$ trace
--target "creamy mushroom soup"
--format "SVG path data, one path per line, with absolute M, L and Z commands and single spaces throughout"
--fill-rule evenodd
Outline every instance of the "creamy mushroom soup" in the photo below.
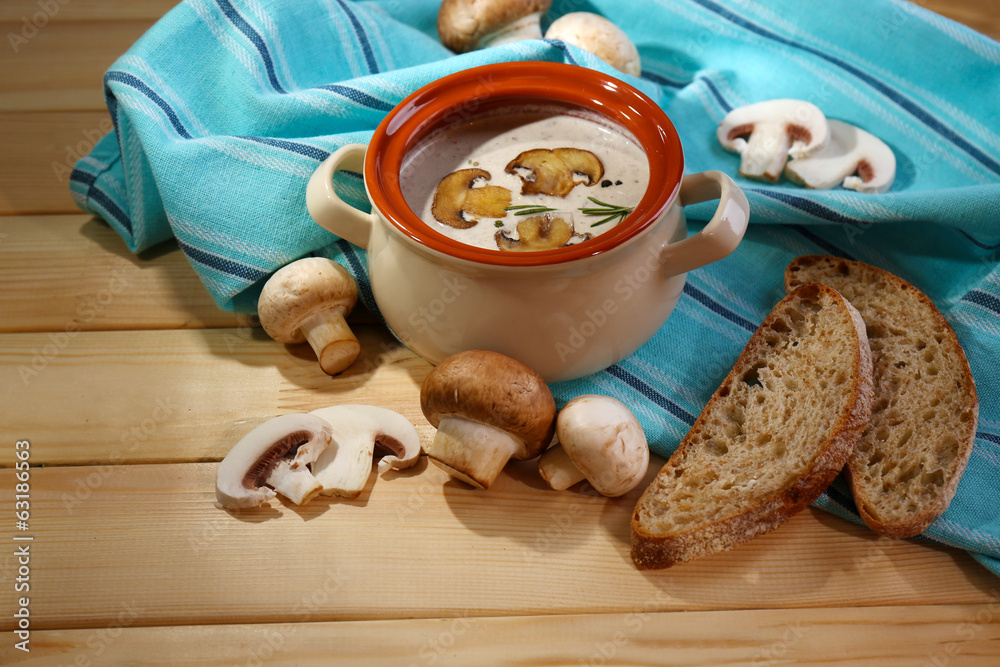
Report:
M 410 208 L 432 228 L 462 243 L 495 250 L 542 250 L 582 242 L 611 229 L 621 222 L 643 197 L 649 181 L 648 161 L 640 145 L 620 128 L 592 114 L 541 109 L 529 111 L 499 112 L 434 132 L 408 153 L 401 170 L 401 191 Z

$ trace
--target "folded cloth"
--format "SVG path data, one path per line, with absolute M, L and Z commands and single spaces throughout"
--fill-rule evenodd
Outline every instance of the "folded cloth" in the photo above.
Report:
M 924 290 L 939 305 L 966 349 L 980 395 L 981 413 L 973 456 L 950 509 L 923 534 L 926 539 L 967 550 L 993 572 L 1000 574 L 1000 296 L 1000 44 L 902 0 L 803 2 L 790 0 L 750 3 L 740 0 L 592 0 L 584 7 L 614 20 L 637 43 L 644 65 L 641 79 L 620 74 L 586 52 L 557 41 L 527 40 L 456 57 L 435 38 L 436 0 L 184 0 L 110 67 L 103 81 L 115 129 L 75 166 L 70 187 L 81 208 L 107 220 L 134 252 L 174 237 L 221 309 L 253 313 L 261 284 L 280 266 L 303 255 L 322 254 L 341 262 L 356 276 L 365 304 L 373 310 L 363 251 L 314 225 L 303 206 L 306 181 L 319 162 L 344 144 L 367 141 L 385 113 L 415 89 L 444 75 L 478 65 L 513 60 L 559 61 L 602 70 L 636 86 L 663 107 L 679 129 L 689 173 L 716 168 L 735 175 L 739 158 L 717 145 L 715 127 L 729 110 L 752 102 L 783 97 L 811 100 L 830 117 L 856 124 L 887 141 L 898 158 L 898 176 L 890 193 L 868 196 L 845 190 L 810 191 L 785 182 L 773 185 L 740 180 L 751 202 L 753 223 L 740 248 L 728 258 L 689 274 L 682 298 L 665 327 L 637 353 L 601 373 L 552 387 L 560 403 L 583 392 L 613 395 L 634 409 L 655 452 L 665 457 L 676 447 L 755 329 L 783 293 L 783 268 L 797 254 L 821 252 L 857 259 L 891 270 Z M 834 486 L 815 505 L 860 523 L 848 493 Z M 340 174 L 336 186 L 353 205 L 368 208 L 358 177 Z M 556 1 L 543 23 L 581 7 L 579 1 Z M 710 218 L 712 203 L 687 209 L 694 221 Z

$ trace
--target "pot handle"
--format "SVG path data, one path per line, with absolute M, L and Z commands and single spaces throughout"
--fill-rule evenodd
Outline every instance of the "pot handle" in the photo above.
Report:
M 747 228 L 750 212 L 748 200 L 745 195 L 730 177 L 720 171 L 706 171 L 685 176 L 682 181 L 678 199 L 682 207 L 719 198 L 719 204 L 714 215 L 705 227 L 695 235 L 663 247 L 660 254 L 660 264 L 668 269 L 671 275 L 685 273 L 726 257 L 735 249 L 742 239 Z
M 334 190 L 333 177 L 335 172 L 343 169 L 363 173 L 366 146 L 362 144 L 348 144 L 337 150 L 322 162 L 312 175 L 307 185 L 306 202 L 309 214 L 318 225 L 357 246 L 367 249 L 373 224 L 371 215 L 353 207 L 342 200 Z

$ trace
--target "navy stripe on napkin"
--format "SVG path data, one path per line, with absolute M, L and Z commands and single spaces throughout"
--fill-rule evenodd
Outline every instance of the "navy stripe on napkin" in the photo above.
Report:
M 379 70 L 370 41 L 366 32 L 355 14 L 343 0 L 337 0 L 337 3 L 348 18 L 357 37 L 361 46 L 370 73 L 377 73 Z
M 109 70 L 105 75 L 105 84 L 109 81 L 115 81 L 133 88 L 147 97 L 162 110 L 179 135 L 186 139 L 194 138 L 184 126 L 171 106 L 157 93 L 144 82 L 132 74 L 116 70 Z
M 857 225 L 867 225 L 869 222 L 847 216 L 829 207 L 807 198 L 785 192 L 768 190 L 756 188 L 744 188 L 748 192 L 752 192 L 781 202 L 815 217 L 832 222 Z
M 982 290 L 974 289 L 964 295 L 961 299 L 962 301 L 974 304 L 980 306 L 1000 315 L 1000 299 Z
M 98 205 L 105 211 L 131 235 L 133 231 L 131 221 L 128 216 L 112 198 L 100 188 L 95 185 L 97 177 L 76 167 L 70 174 L 70 180 L 83 185 L 87 187 L 87 196 L 89 200 Z
M 378 111 L 385 112 L 391 111 L 394 105 L 384 101 L 355 88 L 339 84 L 321 85 L 317 88 L 334 92 L 356 103 L 361 106 L 369 107 Z
M 717 101 L 725 112 L 727 113 L 733 109 L 732 104 L 727 101 L 712 81 L 707 77 L 702 76 L 697 79 L 703 81 L 709 91 Z
M 857 259 L 852 254 L 840 248 L 834 244 L 821 237 L 802 225 L 789 225 L 789 227 L 828 253 L 844 259 L 853 260 Z
M 311 145 L 287 140 L 268 137 L 246 136 L 240 136 L 238 138 L 285 150 L 312 158 L 321 162 L 331 154 L 327 151 Z
M 275 91 L 281 93 L 287 93 L 277 79 L 273 60 L 264 39 L 235 8 L 228 0 L 216 0 L 216 3 L 230 22 L 248 39 L 258 52 L 267 72 L 268 79 Z
M 970 241 L 979 248 L 987 250 L 995 250 L 1000 249 L 1000 243 L 988 244 L 984 242 L 980 241 L 974 237 L 966 231 L 960 229 L 959 231 Z
M 704 292 L 695 287 L 688 282 L 686 282 L 682 291 L 707 308 L 712 312 L 737 325 L 751 332 L 756 332 L 758 325 L 732 311 L 710 297 Z
M 616 364 L 603 371 L 624 382 L 635 390 L 654 403 L 665 409 L 672 415 L 689 425 L 693 425 L 695 417 L 690 413 L 642 379 L 624 369 L 620 364 Z
M 95 183 L 97 179 L 95 175 L 88 173 L 77 168 L 75 168 L 71 173 L 70 180 L 77 182 L 89 187 Z
M 131 235 L 133 231 L 131 220 L 128 216 L 111 197 L 98 187 L 91 185 L 88 191 L 88 199 L 98 205 L 105 211 Z
M 675 81 L 657 73 L 646 70 L 641 73 L 642 78 L 650 81 L 658 85 L 674 88 L 683 88 L 689 83 L 687 82 Z
M 359 292 L 361 294 L 362 300 L 380 319 L 384 321 L 378 310 L 371 285 L 366 268 L 364 263 L 358 255 L 358 251 L 356 247 L 348 241 L 342 239 L 337 242 L 337 245 L 340 249 L 343 257 L 350 266 L 351 273 L 355 276 Z
M 546 39 L 545 41 L 559 49 L 563 52 L 565 62 L 571 65 L 578 66 L 579 62 L 574 58 L 566 43 L 561 40 L 553 39 Z
M 221 273 L 242 279 L 248 283 L 254 283 L 267 277 L 268 273 L 242 263 L 230 260 L 188 244 L 178 239 L 178 244 L 187 257 L 196 262 Z

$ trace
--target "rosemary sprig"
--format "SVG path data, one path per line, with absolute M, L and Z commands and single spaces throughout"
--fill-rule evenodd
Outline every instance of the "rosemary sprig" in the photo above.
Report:
M 557 209 L 539 205 L 532 205 L 514 205 L 505 207 L 504 210 L 514 212 L 514 216 L 532 215 L 554 211 Z
M 587 199 L 599 206 L 593 207 L 581 207 L 579 210 L 586 215 L 602 215 L 606 217 L 597 222 L 591 224 L 592 228 L 606 223 L 617 218 L 619 223 L 634 209 L 631 207 L 619 206 L 600 201 L 592 197 Z

